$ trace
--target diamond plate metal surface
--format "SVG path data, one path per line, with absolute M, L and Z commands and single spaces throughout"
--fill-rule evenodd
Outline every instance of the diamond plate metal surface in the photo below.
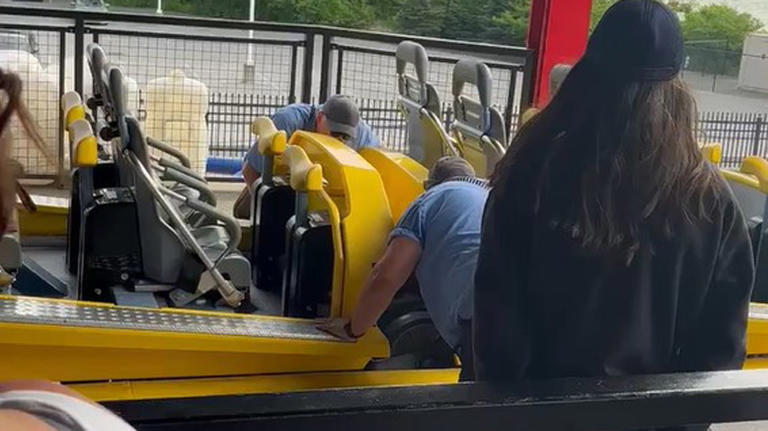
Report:
M 62 326 L 123 329 L 191 333 L 215 335 L 229 335 L 251 337 L 335 341 L 339 341 L 334 337 L 316 329 L 313 322 L 295 322 L 242 317 L 218 317 L 201 315 L 190 313 L 165 312 L 151 309 L 131 309 L 112 307 L 99 307 L 61 302 L 44 301 L 21 297 L 0 299 L 0 322 L 43 324 Z

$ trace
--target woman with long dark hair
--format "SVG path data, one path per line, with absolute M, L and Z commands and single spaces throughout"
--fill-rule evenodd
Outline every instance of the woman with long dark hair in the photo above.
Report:
M 481 247 L 475 279 L 474 343 L 477 379 L 482 380 L 615 375 L 740 368 L 745 354 L 745 329 L 754 273 L 753 257 L 744 218 L 732 194 L 716 170 L 702 159 L 695 137 L 695 102 L 679 76 L 683 61 L 682 35 L 675 14 L 655 0 L 622 0 L 609 9 L 591 37 L 585 56 L 576 64 L 549 105 L 522 127 L 494 174 L 485 212 Z

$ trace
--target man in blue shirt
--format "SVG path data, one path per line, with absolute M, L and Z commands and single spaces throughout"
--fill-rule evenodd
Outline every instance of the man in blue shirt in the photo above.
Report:
M 440 334 L 459 356 L 462 362 L 462 380 L 472 379 L 473 373 L 471 328 L 474 276 L 480 241 L 482 216 L 488 191 L 483 180 L 477 179 L 471 166 L 463 159 L 443 156 L 435 165 L 425 186 L 427 190 L 409 206 L 391 233 L 388 246 L 382 258 L 374 267 L 365 283 L 351 320 L 337 319 L 328 322 L 318 327 L 343 339 L 353 339 L 362 335 L 375 324 L 414 270 L 427 309 Z
M 367 147 L 380 147 L 379 139 L 374 133 L 368 124 L 361 120 L 358 108 L 352 100 L 344 96 L 334 94 L 323 105 L 301 104 L 292 104 L 279 109 L 271 118 L 277 129 L 285 131 L 289 138 L 295 131 L 300 130 L 320 133 L 335 137 L 345 143 L 351 148 L 357 150 Z M 260 176 L 263 168 L 263 156 L 258 152 L 257 145 L 253 145 L 245 156 L 243 169 L 242 173 L 247 186 L 235 204 L 235 215 L 240 218 L 249 218 L 250 209 L 249 188 Z

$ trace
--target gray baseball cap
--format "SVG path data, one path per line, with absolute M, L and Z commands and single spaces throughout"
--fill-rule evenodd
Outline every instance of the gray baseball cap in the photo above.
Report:
M 360 116 L 359 111 L 356 105 L 350 98 L 340 95 L 333 95 L 322 105 L 320 109 L 325 115 L 330 131 L 336 133 L 342 133 L 353 139 L 356 138 L 357 130 L 357 126 L 360 120 Z

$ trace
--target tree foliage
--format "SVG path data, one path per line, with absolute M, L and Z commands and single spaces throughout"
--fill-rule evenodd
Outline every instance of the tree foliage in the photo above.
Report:
M 407 34 L 518 45 L 524 43 L 530 5 L 530 0 L 256 0 L 256 16 L 257 20 L 323 24 L 355 28 L 373 28 Z M 762 23 L 748 14 L 739 12 L 727 6 L 697 6 L 689 0 L 667 0 L 667 4 L 680 15 L 686 41 L 696 44 L 703 40 L 715 40 L 730 50 L 740 51 L 746 35 L 762 27 Z M 244 19 L 248 16 L 249 0 L 164 0 L 164 7 L 167 11 L 216 17 Z M 593 0 L 591 23 L 592 29 L 605 12 L 616 0 Z M 154 8 L 157 0 L 110 0 L 111 5 L 122 6 Z

